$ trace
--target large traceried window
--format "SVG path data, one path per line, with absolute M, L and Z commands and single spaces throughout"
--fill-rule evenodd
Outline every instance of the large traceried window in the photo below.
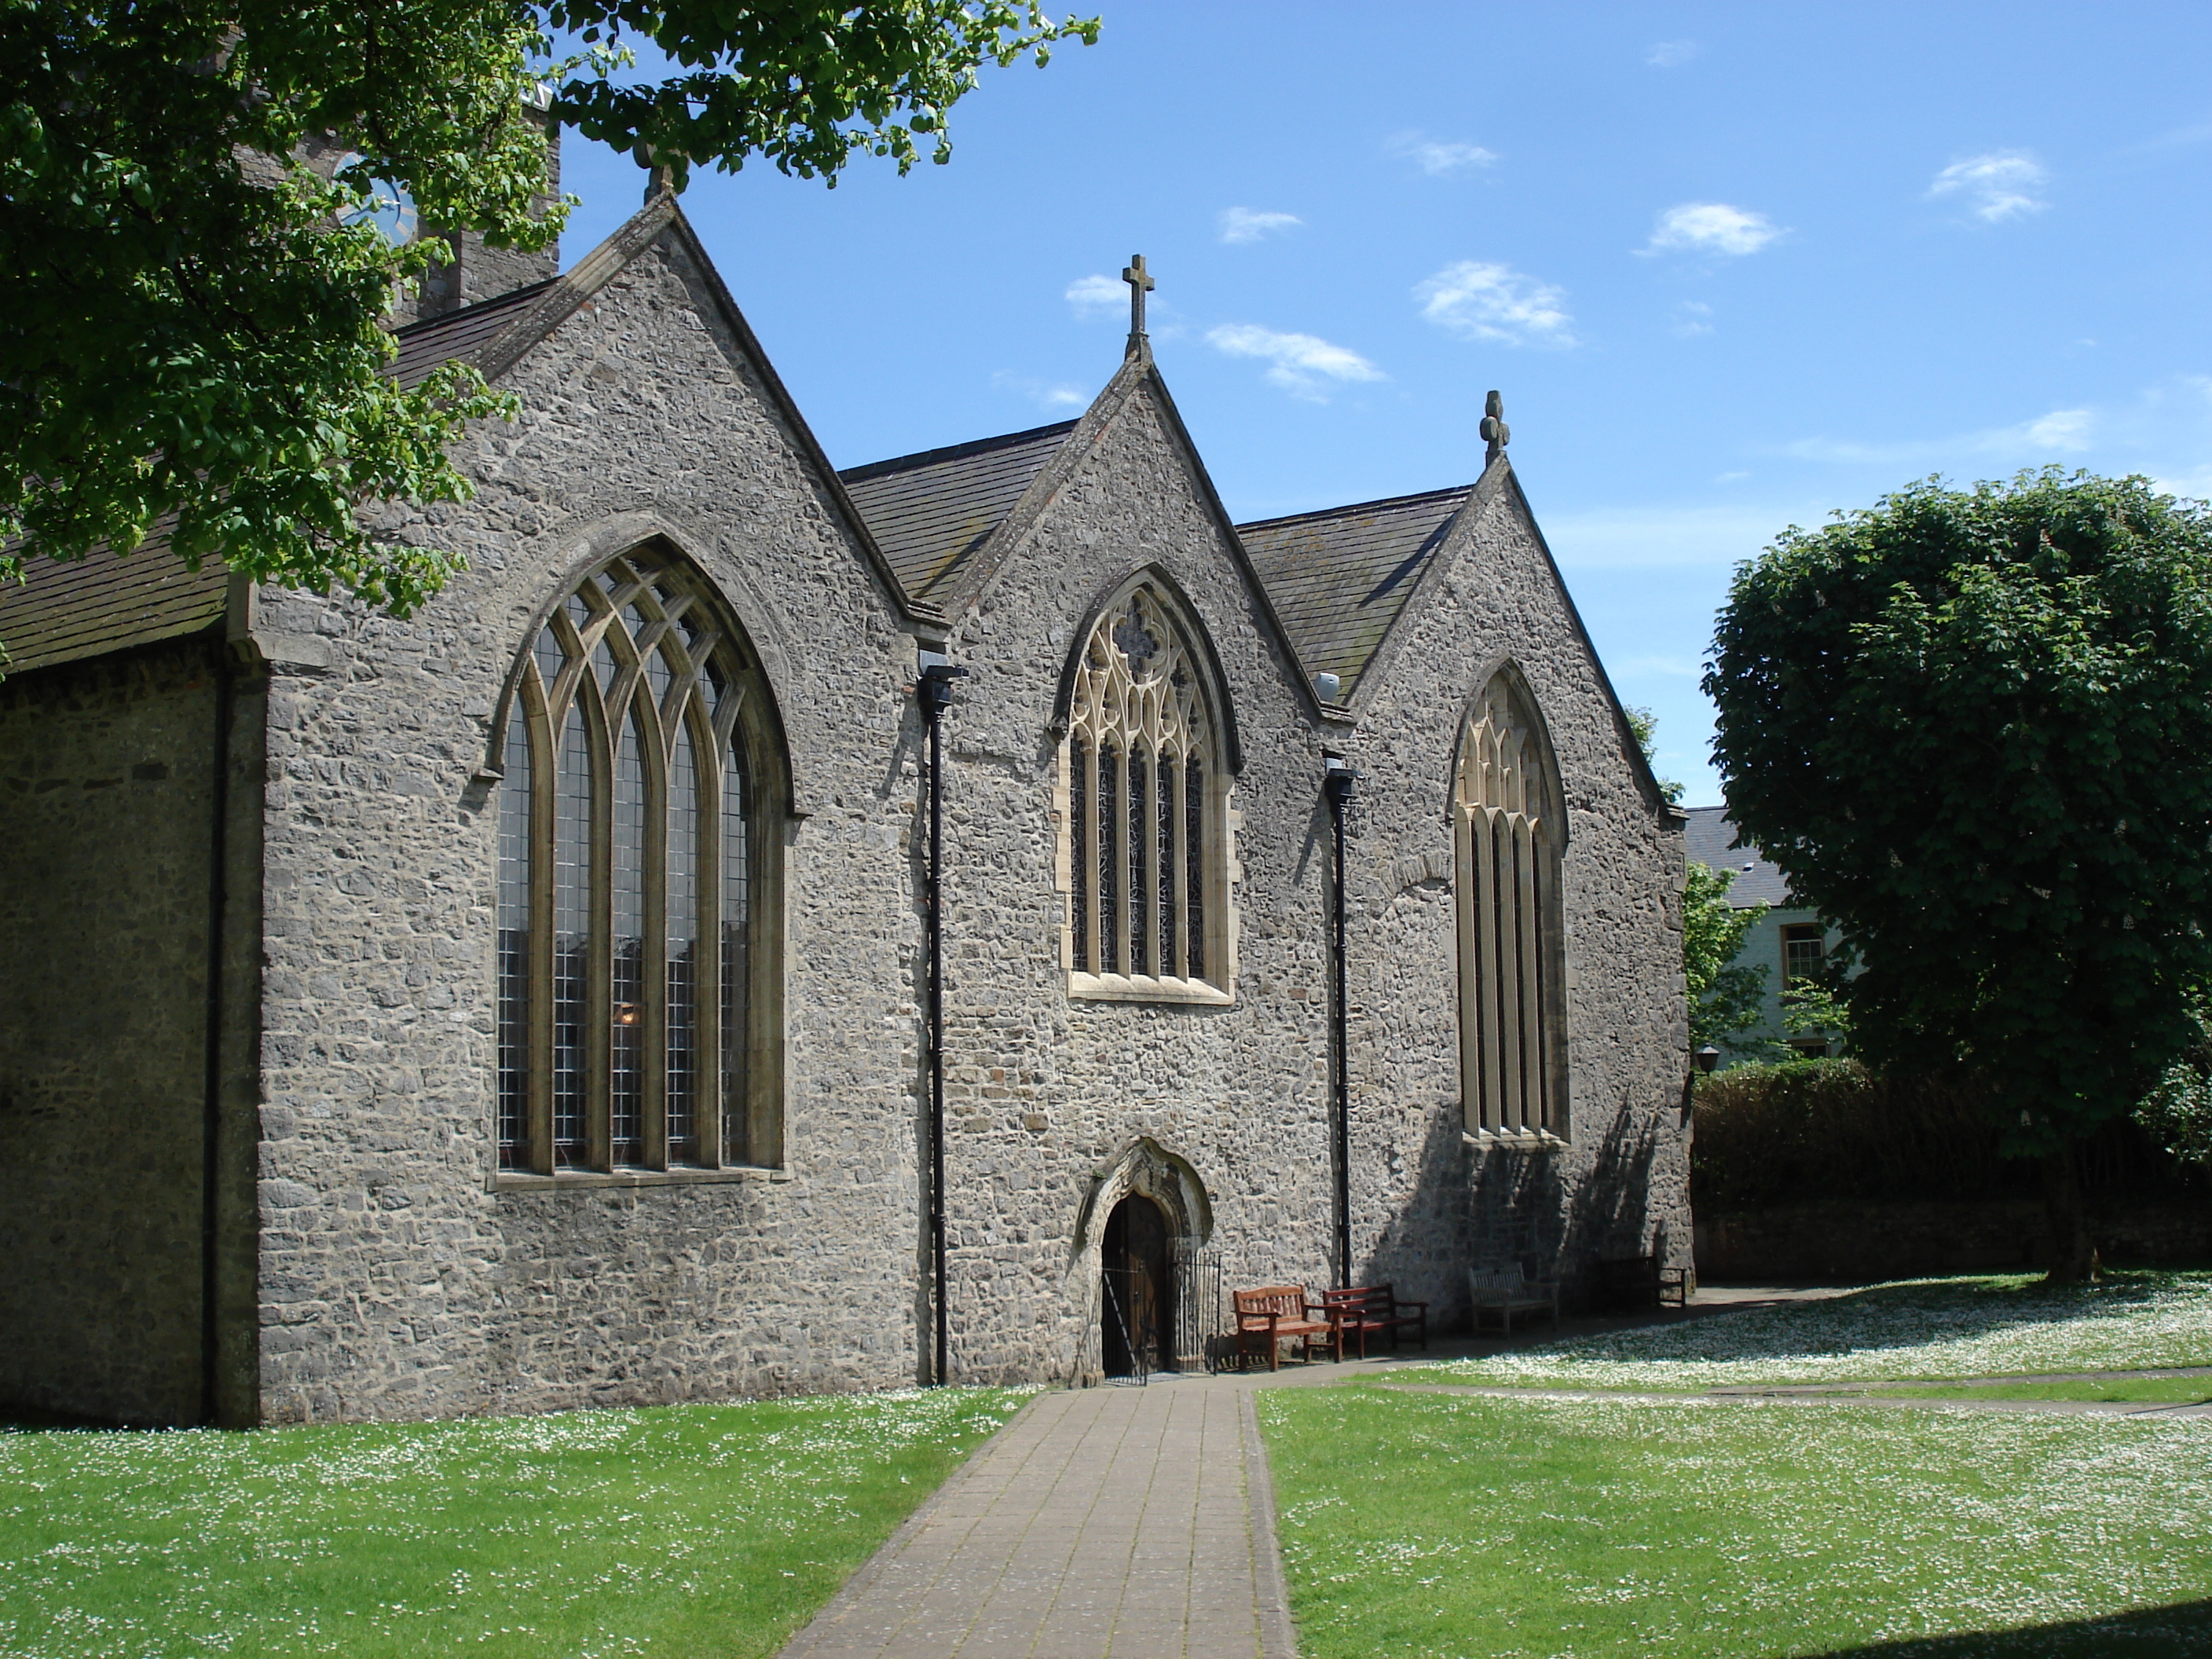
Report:
M 772 955 L 777 837 L 763 830 L 781 813 L 786 795 L 764 682 L 703 577 L 678 556 L 648 546 L 606 562 L 562 598 L 518 663 L 508 694 L 498 828 L 497 1131 L 499 1168 L 511 1173 L 704 1169 L 779 1161 L 780 1041 L 773 984 L 753 970 Z
M 1501 671 L 1488 684 L 1462 728 L 1453 793 L 1460 956 L 1461 1032 L 1465 1127 L 1472 1133 L 1522 1139 L 1567 1137 L 1559 908 L 1561 830 L 1558 791 L 1543 740 L 1513 677 Z
M 1065 956 L 1072 994 L 1087 998 L 1225 1003 L 1232 998 L 1234 972 L 1228 910 L 1228 776 L 1200 661 L 1165 595 L 1141 580 L 1106 606 L 1080 647 L 1073 669 L 1062 763 L 1062 884 L 1067 903 Z

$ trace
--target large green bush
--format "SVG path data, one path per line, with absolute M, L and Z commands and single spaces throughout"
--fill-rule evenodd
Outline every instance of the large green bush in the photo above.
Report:
M 1740 1065 L 1699 1081 L 1694 1101 L 1692 1203 L 1709 1213 L 1820 1200 L 1960 1200 L 2034 1194 L 2040 1189 L 2033 1162 L 2000 1156 L 1996 1109 L 1985 1086 L 1966 1077 L 1877 1077 L 1850 1059 Z M 2125 1118 L 2109 1121 L 2076 1151 L 2085 1186 L 2099 1193 L 2154 1196 L 2201 1189 L 2207 1186 Z

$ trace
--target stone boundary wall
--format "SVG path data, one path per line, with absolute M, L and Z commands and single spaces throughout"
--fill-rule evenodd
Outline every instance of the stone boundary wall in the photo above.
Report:
M 2034 1198 L 1954 1202 L 1811 1203 L 1698 1218 L 1695 1231 L 1697 1270 L 1701 1279 L 1717 1282 L 1846 1282 L 1960 1273 L 2038 1270 L 2049 1263 L 2051 1251 L 2042 1203 Z M 2090 1204 L 2091 1230 L 2106 1263 L 2179 1267 L 2212 1264 L 2212 1206 L 2177 1200 Z

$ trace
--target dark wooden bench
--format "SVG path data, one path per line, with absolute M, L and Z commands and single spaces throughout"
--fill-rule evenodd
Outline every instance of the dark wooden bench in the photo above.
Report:
M 1655 1311 L 1667 1305 L 1686 1307 L 1690 1288 L 1690 1268 L 1662 1266 L 1656 1255 L 1603 1260 L 1597 1261 L 1600 1296 L 1608 1308 L 1635 1312 Z
M 1518 1262 L 1502 1267 L 1468 1269 L 1472 1310 L 1471 1328 L 1479 1334 L 1486 1312 L 1498 1316 L 1502 1334 L 1510 1336 L 1516 1313 L 1547 1313 L 1555 1330 L 1559 1321 L 1559 1286 L 1558 1281 L 1529 1281 Z
M 1388 1334 L 1394 1352 L 1399 1345 L 1401 1330 L 1413 1328 L 1423 1348 L 1427 1346 L 1426 1329 L 1427 1302 L 1396 1299 L 1393 1285 L 1387 1284 L 1324 1291 L 1322 1304 L 1324 1316 L 1337 1322 L 1340 1343 L 1357 1338 L 1358 1358 L 1366 1358 L 1366 1340 L 1370 1334 Z
M 1316 1344 L 1327 1346 L 1340 1361 L 1343 1356 L 1340 1328 L 1329 1319 L 1312 1316 L 1323 1311 L 1321 1304 L 1310 1303 L 1303 1285 L 1279 1285 L 1232 1291 L 1237 1326 L 1236 1334 L 1239 1364 L 1263 1344 L 1271 1371 L 1279 1368 L 1281 1341 L 1297 1340 L 1301 1345 L 1301 1358 L 1310 1362 Z

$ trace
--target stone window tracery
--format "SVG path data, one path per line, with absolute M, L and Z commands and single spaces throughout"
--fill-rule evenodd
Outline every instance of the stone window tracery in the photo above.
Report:
M 1229 784 L 1199 661 L 1167 599 L 1150 583 L 1139 582 L 1106 607 L 1081 647 L 1073 667 L 1067 739 L 1062 749 L 1063 890 L 1066 896 L 1066 958 L 1072 994 L 1097 999 L 1227 1002 L 1234 983 L 1226 921 Z
M 1519 1139 L 1565 1139 L 1568 1131 L 1560 1001 L 1564 958 L 1559 942 L 1560 824 L 1552 770 L 1536 722 L 1521 708 L 1512 680 L 1503 672 L 1491 680 L 1462 728 L 1453 793 L 1460 956 L 1461 1033 L 1465 1128 L 1471 1133 Z
M 704 577 L 679 556 L 650 545 L 605 562 L 564 596 L 518 661 L 508 692 L 498 827 L 496 1136 L 499 1169 L 513 1174 L 703 1169 L 776 1162 L 779 1148 L 777 1009 L 751 971 L 773 917 L 759 900 L 775 890 L 774 837 L 759 832 L 787 793 L 775 766 L 765 682 Z

